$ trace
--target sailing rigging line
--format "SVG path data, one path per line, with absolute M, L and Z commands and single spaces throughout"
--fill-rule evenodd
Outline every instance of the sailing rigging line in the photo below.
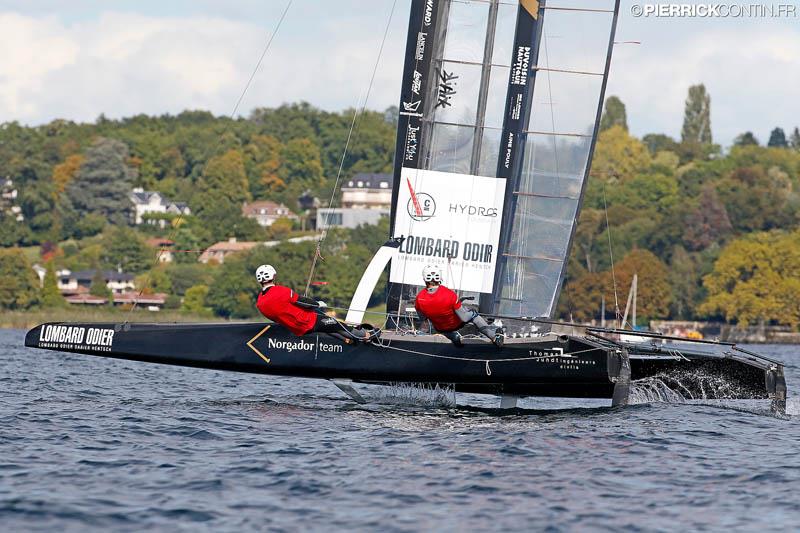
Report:
M 618 301 L 617 286 L 615 271 L 611 233 L 609 222 L 608 213 L 605 190 L 605 184 L 603 184 L 603 198 L 605 217 L 606 222 L 610 256 L 612 277 L 614 295 L 615 307 L 615 320 L 620 321 L 620 313 Z
M 284 21 L 288 12 L 292 5 L 294 0 L 288 0 L 288 1 L 268 39 L 254 68 L 251 73 L 245 86 L 238 98 L 230 114 L 228 123 L 223 134 L 229 130 L 230 121 L 233 120 L 260 67 L 267 53 L 271 47 L 273 41 Z M 158 265 L 163 254 L 167 252 L 166 246 L 163 244 L 155 254 L 155 258 L 148 273 L 144 284 L 140 290 L 129 311 L 129 315 L 134 311 L 145 290 L 148 289 L 151 281 L 152 270 Z M 183 212 L 179 212 L 173 223 L 173 228 L 166 240 L 173 241 L 176 234 L 181 224 L 184 214 Z M 218 149 L 222 142 L 223 135 L 221 133 L 213 150 L 209 150 L 201 171 L 199 175 L 202 176 L 209 164 L 211 157 L 209 156 Z
M 332 207 L 339 186 L 344 165 L 351 140 L 358 117 L 362 115 L 365 111 L 378 68 L 383 52 L 393 16 L 398 0 L 394 0 L 390 12 L 383 35 L 377 56 L 362 105 L 360 111 L 357 103 L 353 116 L 337 173 L 336 180 L 331 192 L 331 196 L 328 204 L 328 208 Z M 306 297 L 312 283 L 318 259 L 324 259 L 321 254 L 321 248 L 327 236 L 327 230 L 322 230 L 316 246 L 304 294 Z M 359 132 L 356 129 L 356 138 Z

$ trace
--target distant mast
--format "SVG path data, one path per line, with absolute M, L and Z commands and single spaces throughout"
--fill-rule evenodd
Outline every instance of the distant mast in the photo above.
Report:
M 615 0 L 496 0 L 412 0 L 399 112 L 391 218 L 391 235 L 406 238 L 392 262 L 387 306 L 390 314 L 403 314 L 421 285 L 421 270 L 427 263 L 443 266 L 447 285 L 480 298 L 482 311 L 521 316 L 549 316 L 553 311 L 563 276 L 596 135 L 619 2 Z

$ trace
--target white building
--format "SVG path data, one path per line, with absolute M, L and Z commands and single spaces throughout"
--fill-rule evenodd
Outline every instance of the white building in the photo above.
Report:
M 360 225 L 373 225 L 378 223 L 382 216 L 387 216 L 391 213 L 389 209 L 364 208 L 319 208 L 317 212 L 316 224 L 318 229 L 322 230 L 327 229 L 332 227 L 355 228 Z
M 359 209 L 389 209 L 391 205 L 392 191 L 392 175 L 388 174 L 373 174 L 359 173 L 345 183 L 342 187 L 342 198 L 341 207 L 346 209 L 350 208 Z
M 141 188 L 134 188 L 131 192 L 129 197 L 133 204 L 135 212 L 134 222 L 137 226 L 143 223 L 145 214 L 159 214 L 190 215 L 191 211 L 187 204 L 182 202 L 173 202 L 160 193 L 153 191 L 145 191 Z M 161 227 L 166 226 L 166 221 L 160 219 L 158 222 Z
M 64 270 L 57 273 L 58 287 L 63 294 L 75 294 L 86 292 L 90 289 L 92 281 L 95 275 L 96 270 L 88 270 L 76 272 L 72 272 L 68 270 Z M 101 272 L 108 288 L 115 294 L 120 294 L 127 291 L 135 289 L 134 276 L 130 274 L 110 270 Z
M 316 222 L 318 229 L 326 229 L 332 227 L 354 228 L 364 224 L 377 224 L 382 216 L 388 216 L 390 212 L 392 193 L 392 176 L 388 174 L 371 174 L 361 173 L 356 175 L 342 186 L 342 198 L 341 207 L 329 208 L 318 208 Z
M 245 203 L 242 208 L 242 215 L 246 217 L 254 219 L 260 225 L 264 227 L 271 226 L 277 220 L 281 218 L 286 218 L 294 221 L 300 218 L 290 210 L 287 206 L 271 201 L 255 201 L 251 203 Z

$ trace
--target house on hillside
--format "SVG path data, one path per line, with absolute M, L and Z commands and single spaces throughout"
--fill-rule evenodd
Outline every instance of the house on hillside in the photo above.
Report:
M 392 190 L 392 176 L 388 174 L 373 174 L 359 173 L 343 184 L 341 207 L 321 208 L 317 210 L 316 224 L 318 229 L 326 229 L 332 227 L 354 228 L 363 224 L 377 224 L 381 217 L 389 215 L 391 206 Z
M 246 241 L 239 242 L 236 238 L 231 238 L 227 241 L 222 241 L 214 244 L 205 250 L 199 257 L 199 262 L 206 263 L 213 261 L 222 264 L 227 256 L 236 253 L 248 251 L 259 245 L 264 244 L 260 242 Z
M 72 272 L 68 270 L 61 271 L 57 275 L 57 282 L 59 290 L 65 295 L 76 295 L 89 292 L 96 271 L 91 269 L 76 272 Z M 107 270 L 102 272 L 103 278 L 108 288 L 115 294 L 120 294 L 126 291 L 135 289 L 134 278 L 132 274 L 125 273 L 112 270 Z
M 245 203 L 242 207 L 242 215 L 248 218 L 252 218 L 260 225 L 264 227 L 271 226 L 274 222 L 280 218 L 287 218 L 294 221 L 299 220 L 299 217 L 291 211 L 288 207 L 283 204 L 279 204 L 275 202 L 266 200 L 267 201 L 257 201 L 250 203 Z
M 379 210 L 390 209 L 391 205 L 392 191 L 392 174 L 375 174 L 359 173 L 342 185 L 342 196 L 341 207 L 347 209 L 377 209 Z
M 174 261 L 174 253 L 173 253 L 175 242 L 169 239 L 155 237 L 153 238 L 147 239 L 146 244 L 150 247 L 158 250 L 158 261 L 161 263 L 168 263 Z
M 134 206 L 134 224 L 139 225 L 144 222 L 144 215 L 150 214 L 173 215 L 190 215 L 191 211 L 187 204 L 183 202 L 173 202 L 159 192 L 151 191 L 145 191 L 141 188 L 134 188 L 129 195 L 130 199 Z M 162 228 L 166 226 L 166 220 L 162 219 L 157 222 Z M 149 222 L 155 224 L 155 219 Z

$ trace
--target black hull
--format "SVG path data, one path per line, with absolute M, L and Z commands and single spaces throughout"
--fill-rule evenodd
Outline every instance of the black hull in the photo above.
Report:
M 709 351 L 681 349 L 681 355 L 652 344 L 619 343 L 596 335 L 549 335 L 537 338 L 509 339 L 502 350 L 482 340 L 468 340 L 465 347 L 457 348 L 441 336 L 407 336 L 385 333 L 380 344 L 347 344 L 323 334 L 311 334 L 300 339 L 280 326 L 260 323 L 184 324 L 93 324 L 60 323 L 39 325 L 27 333 L 25 345 L 29 347 L 154 363 L 229 371 L 323 379 L 342 379 L 368 383 L 416 382 L 451 384 L 459 391 L 520 396 L 534 396 L 614 398 L 616 403 L 625 403 L 629 381 L 676 371 L 708 372 L 730 381 L 737 398 L 773 398 L 783 382 L 783 367 L 779 363 L 756 356 L 715 355 Z

